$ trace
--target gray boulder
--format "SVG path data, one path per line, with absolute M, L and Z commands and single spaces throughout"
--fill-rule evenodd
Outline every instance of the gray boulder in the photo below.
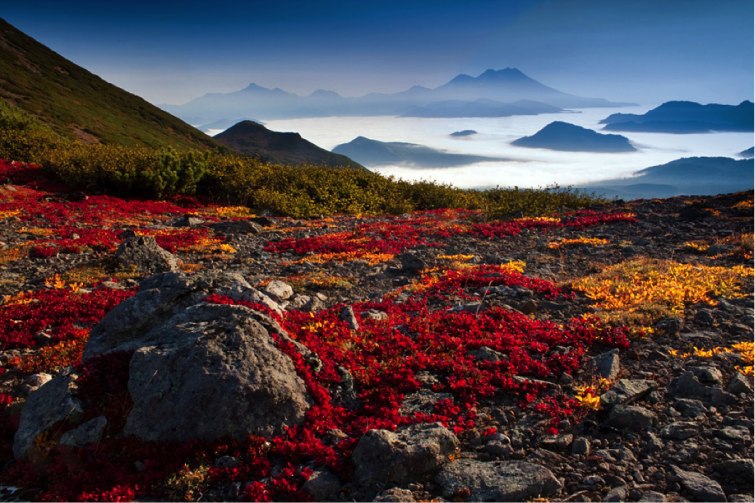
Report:
M 210 271 L 202 274 L 191 276 L 175 273 L 167 273 L 153 276 L 143 281 L 139 286 L 139 292 L 112 309 L 93 330 L 84 352 L 83 360 L 86 361 L 96 356 L 118 351 L 133 351 L 141 347 L 167 344 L 165 337 L 160 330 L 155 330 L 170 318 L 190 307 L 199 303 L 210 294 L 224 295 L 234 299 L 260 303 L 280 312 L 281 308 L 267 296 L 253 288 L 240 274 Z M 259 317 L 267 318 L 272 326 L 275 322 L 259 313 Z
M 538 497 L 548 497 L 558 492 L 562 485 L 552 472 L 543 466 L 521 461 L 501 461 L 485 462 L 469 459 L 462 459 L 444 466 L 435 478 L 435 482 L 440 486 L 444 498 L 457 500 L 462 499 L 468 501 L 523 501 Z
M 620 403 L 627 404 L 640 400 L 650 393 L 657 386 L 656 381 L 639 379 L 620 379 L 613 387 L 601 396 L 601 405 L 606 408 L 610 408 Z
M 134 235 L 124 240 L 115 253 L 116 260 L 122 265 L 130 267 L 135 267 L 142 272 L 150 274 L 168 272 L 174 272 L 179 270 L 179 260 L 172 254 L 158 245 L 154 237 L 150 236 L 138 236 Z
M 413 482 L 431 475 L 441 466 L 449 461 L 449 456 L 455 454 L 460 444 L 455 435 L 439 423 L 413 425 L 394 432 L 386 430 L 370 430 L 360 440 L 352 454 L 352 458 L 355 467 L 354 478 L 357 484 L 368 489 L 374 489 Z
M 101 440 L 107 425 L 107 419 L 102 415 L 85 422 L 76 428 L 63 434 L 60 439 L 60 444 L 75 447 L 80 447 L 98 442 Z
M 641 406 L 627 405 L 617 405 L 612 410 L 606 423 L 609 426 L 619 429 L 624 429 L 632 431 L 644 431 L 650 428 L 656 420 L 656 415 L 651 411 Z
M 274 280 L 267 284 L 264 289 L 265 293 L 278 300 L 283 301 L 288 299 L 292 297 L 294 293 L 292 286 L 282 281 L 278 280 Z
M 594 363 L 597 375 L 606 379 L 615 379 L 618 375 L 620 371 L 620 361 L 618 349 L 613 349 L 609 351 L 596 356 L 593 361 Z
M 683 489 L 683 494 L 686 494 L 698 501 L 717 502 L 722 502 L 727 501 L 725 494 L 719 483 L 698 472 L 686 471 L 676 466 L 671 465 L 672 478 L 678 481 Z
M 81 417 L 84 411 L 81 404 L 74 394 L 76 387 L 74 374 L 55 377 L 43 385 L 35 392 L 30 395 L 21 412 L 19 426 L 14 438 L 13 452 L 16 459 L 30 458 L 42 453 L 41 441 L 46 436 L 52 435 L 55 430 L 60 430 L 65 424 L 75 424 Z
M 148 339 L 159 344 L 137 348 L 130 362 L 128 388 L 134 404 L 122 433 L 151 441 L 172 441 L 181 442 L 193 439 L 211 440 L 226 436 L 245 438 L 249 435 L 269 435 L 280 432 L 284 426 L 300 423 L 310 403 L 304 383 L 298 376 L 291 360 L 279 350 L 267 331 L 254 317 L 254 310 L 241 306 L 200 304 L 188 308 L 153 328 L 148 334 Z

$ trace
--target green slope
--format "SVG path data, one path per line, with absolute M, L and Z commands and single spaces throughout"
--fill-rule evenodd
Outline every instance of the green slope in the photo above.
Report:
M 124 145 L 169 146 L 182 150 L 191 148 L 200 149 L 214 148 L 218 146 L 211 138 L 173 116 L 150 104 L 141 98 L 116 87 L 59 55 L 4 21 L 0 18 L 0 98 L 33 116 L 63 137 L 82 140 L 86 142 Z

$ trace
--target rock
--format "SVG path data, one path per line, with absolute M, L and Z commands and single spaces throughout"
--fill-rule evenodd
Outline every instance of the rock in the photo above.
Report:
M 612 380 L 619 376 L 620 368 L 619 349 L 613 349 L 613 350 L 600 354 L 593 359 L 597 375 L 606 379 Z
M 390 485 L 398 485 L 419 480 L 432 474 L 442 465 L 448 462 L 450 456 L 455 455 L 460 444 L 455 435 L 439 423 L 413 425 L 393 432 L 386 430 L 370 430 L 360 439 L 352 454 L 354 465 L 354 479 L 357 484 L 369 490 Z
M 273 280 L 264 287 L 264 292 L 280 302 L 288 299 L 292 297 L 294 293 L 292 286 L 282 281 L 278 280 Z
M 601 396 L 601 405 L 608 409 L 620 403 L 627 404 L 637 401 L 641 399 L 652 391 L 657 386 L 655 381 L 640 379 L 620 379 L 613 387 Z
M 745 483 L 752 485 L 754 478 L 753 459 L 733 459 L 714 464 L 713 470 L 727 477 L 733 477 Z
M 50 374 L 42 372 L 43 373 L 39 373 L 33 374 L 26 378 L 20 387 L 21 392 L 27 395 L 35 391 L 48 382 L 53 378 Z
M 186 214 L 174 220 L 170 225 L 174 227 L 195 227 L 201 225 L 206 221 L 198 217 L 192 215 Z
M 228 455 L 224 455 L 215 460 L 214 466 L 227 469 L 232 469 L 238 467 L 241 463 L 239 459 L 233 456 Z
M 691 418 L 696 418 L 704 415 L 709 411 L 700 400 L 679 398 L 672 403 L 672 407 L 680 412 L 683 416 Z
M 674 465 L 671 465 L 671 470 L 674 479 L 679 482 L 684 492 L 699 501 L 717 502 L 722 501 L 726 502 L 726 497 L 721 487 L 717 482 L 698 472 L 686 471 Z
M 386 321 L 389 317 L 386 312 L 374 309 L 369 309 L 363 313 L 363 318 L 367 318 L 376 321 Z
M 721 372 L 717 368 L 708 366 L 701 366 L 699 367 L 692 367 L 691 369 L 700 382 L 704 384 L 721 386 L 723 382 L 723 376 Z
M 313 472 L 309 478 L 303 485 L 302 489 L 307 492 L 313 497 L 314 501 L 332 501 L 337 499 L 342 487 L 339 478 L 327 469 L 318 469 Z
M 60 444 L 75 447 L 81 447 L 98 442 L 102 439 L 108 420 L 103 416 L 98 416 L 82 424 L 78 427 L 63 434 L 60 439 Z
M 632 431 L 644 431 L 650 428 L 656 420 L 656 415 L 651 411 L 641 406 L 625 405 L 616 405 L 610 412 L 606 425 L 619 429 L 626 429 Z
M 123 241 L 115 253 L 115 259 L 121 264 L 128 267 L 135 267 L 144 273 L 151 274 L 169 272 L 174 272 L 179 270 L 179 263 L 178 258 L 158 245 L 154 237 L 150 236 L 132 236 Z
M 311 302 L 312 298 L 307 295 L 295 295 L 287 307 L 290 309 L 301 310 L 305 310 L 307 304 Z
M 262 230 L 259 225 L 251 221 L 245 220 L 230 220 L 210 224 L 207 226 L 215 231 L 215 232 L 225 234 L 259 234 Z
M 572 444 L 572 454 L 582 456 L 589 456 L 591 447 L 590 442 L 587 438 L 583 437 L 577 437 Z
M 743 426 L 727 426 L 723 428 L 715 431 L 715 435 L 721 438 L 731 441 L 735 442 L 744 443 L 749 442 L 751 438 L 750 432 L 748 428 Z
M 475 349 L 468 352 L 469 355 L 479 360 L 490 362 L 496 362 L 508 359 L 506 355 L 486 346 L 482 346 L 479 348 Z
M 664 443 L 654 433 L 648 432 L 645 437 L 646 441 L 645 444 L 644 451 L 650 453 L 657 452 L 664 448 Z
M 640 494 L 639 501 L 648 502 L 666 502 L 667 500 L 666 496 L 662 493 L 654 491 L 645 491 Z
M 752 394 L 753 390 L 752 384 L 752 380 L 740 373 L 736 373 L 730 382 L 727 388 L 727 391 L 736 395 L 743 393 L 748 394 Z
M 359 323 L 356 316 L 352 306 L 345 306 L 341 312 L 340 318 L 346 322 L 350 329 L 355 331 L 359 330 Z
M 191 440 L 214 440 L 222 437 L 245 438 L 250 435 L 270 435 L 281 432 L 284 427 L 300 423 L 310 404 L 305 385 L 298 375 L 290 358 L 280 351 L 264 326 L 255 319 L 255 311 L 243 306 L 208 304 L 198 304 L 179 312 L 164 322 L 151 327 L 142 339 L 154 343 L 136 349 L 130 363 L 128 387 L 133 403 L 122 434 L 158 442 L 183 442 Z
M 503 461 L 483 462 L 471 459 L 461 459 L 444 466 L 435 478 L 444 498 L 451 499 L 461 498 L 468 501 L 523 501 L 539 497 L 547 497 L 559 491 L 562 485 L 552 472 L 543 466 L 521 461 Z
M 411 491 L 407 489 L 395 488 L 391 488 L 384 491 L 377 496 L 373 501 L 380 502 L 406 502 L 410 503 L 416 501 Z
M 497 433 L 492 435 L 484 447 L 484 451 L 498 458 L 509 458 L 513 452 L 513 449 L 511 445 L 511 441 L 509 437 L 501 433 Z
M 628 490 L 627 486 L 623 485 L 621 486 L 615 487 L 609 490 L 604 499 L 604 501 L 609 502 L 621 502 L 627 499 Z
M 33 457 L 44 452 L 37 440 L 43 440 L 45 435 L 51 435 L 64 424 L 75 424 L 81 417 L 84 411 L 81 404 L 74 394 L 76 387 L 75 383 L 76 375 L 71 374 L 55 377 L 29 396 L 21 412 L 18 429 L 14 437 L 13 450 L 14 458 L 19 459 Z
M 695 398 L 712 405 L 724 405 L 736 401 L 736 397 L 714 386 L 707 386 L 701 383 L 694 371 L 688 370 L 678 377 L 672 380 L 668 389 L 669 393 L 672 397 L 691 398 Z
M 402 271 L 405 274 L 416 274 L 421 271 L 427 267 L 427 263 L 422 259 L 414 253 L 407 252 L 399 255 L 397 258 L 400 262 Z
M 573 434 L 566 434 L 556 435 L 544 437 L 541 442 L 541 446 L 546 449 L 554 451 L 567 451 L 571 446 L 573 442 L 574 438 Z
M 453 395 L 446 393 L 438 393 L 425 389 L 421 389 L 416 392 L 406 396 L 401 405 L 399 411 L 402 415 L 406 415 L 410 416 L 417 412 L 429 413 L 433 413 L 437 402 L 444 399 L 452 399 Z
M 663 427 L 660 433 L 662 437 L 674 440 L 684 440 L 698 434 L 698 424 L 693 422 L 676 422 Z
M 272 299 L 255 289 L 238 273 L 208 272 L 191 276 L 174 273 L 166 273 L 150 277 L 140 283 L 138 293 L 120 304 L 110 311 L 92 331 L 83 356 L 84 361 L 96 356 L 118 351 L 133 351 L 141 347 L 168 343 L 159 330 L 152 330 L 173 316 L 191 306 L 201 303 L 208 295 L 215 294 L 229 297 L 235 300 L 242 300 L 263 304 L 278 312 L 283 311 Z M 255 311 L 254 318 L 269 330 L 286 334 L 272 319 Z
M 673 336 L 679 334 L 684 326 L 684 319 L 677 317 L 665 317 L 658 321 L 654 326 L 655 330 L 660 333 Z

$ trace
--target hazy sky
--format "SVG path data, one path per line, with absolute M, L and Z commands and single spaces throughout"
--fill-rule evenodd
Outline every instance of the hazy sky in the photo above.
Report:
M 753 1 L 749 0 L 295 0 L 234 1 L 222 0 L 118 1 L 0 0 L 0 16 L 51 48 L 111 82 L 156 103 L 180 104 L 208 92 L 230 92 L 252 83 L 306 94 L 321 87 L 347 95 L 360 95 L 375 91 L 400 91 L 416 83 L 435 88 L 459 73 L 478 74 L 488 68 L 516 67 L 533 78 L 567 93 L 652 104 L 672 99 L 733 103 L 753 98 Z

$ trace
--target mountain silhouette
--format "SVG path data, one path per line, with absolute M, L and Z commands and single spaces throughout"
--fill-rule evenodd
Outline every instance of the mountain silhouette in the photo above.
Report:
M 383 142 L 359 136 L 350 142 L 336 146 L 332 151 L 349 157 L 369 167 L 373 167 L 389 165 L 405 165 L 420 168 L 438 168 L 465 165 L 480 162 L 500 160 L 502 159 L 470 155 L 449 153 L 421 145 L 401 142 Z
M 628 152 L 636 150 L 626 137 L 620 135 L 606 134 L 601 134 L 589 129 L 561 121 L 554 121 L 543 128 L 534 135 L 523 137 L 512 142 L 513 145 L 534 148 L 543 148 L 552 150 L 590 152 Z
M 713 104 L 703 105 L 699 103 L 686 101 L 669 101 L 642 115 L 632 114 L 613 114 L 602 120 L 600 124 L 605 124 L 604 130 L 617 131 L 682 133 L 705 133 L 715 131 L 727 131 L 740 132 L 753 131 L 753 103 L 745 100 L 738 105 L 729 105 Z
M 396 93 L 371 93 L 358 97 L 344 97 L 332 91 L 318 90 L 304 97 L 277 88 L 271 89 L 252 84 L 241 90 L 229 93 L 210 93 L 182 105 L 163 105 L 164 109 L 177 115 L 192 124 L 200 126 L 221 120 L 234 121 L 252 117 L 264 120 L 300 117 L 401 115 L 425 117 L 458 117 L 463 115 L 486 117 L 552 112 L 564 108 L 603 107 L 628 105 L 624 103 L 615 103 L 599 98 L 589 98 L 567 94 L 534 80 L 515 68 L 506 68 L 502 70 L 487 70 L 476 77 L 461 74 L 435 89 L 418 86 Z
M 260 124 L 252 121 L 243 121 L 230 128 L 214 137 L 217 142 L 230 148 L 239 153 L 256 157 L 272 163 L 288 165 L 322 165 L 332 167 L 363 167 L 345 156 L 329 152 L 302 138 L 298 133 L 290 132 L 274 132 Z
M 665 164 L 651 167 L 638 171 L 633 177 L 601 181 L 585 186 L 586 190 L 608 197 L 619 197 L 625 199 L 670 197 L 680 195 L 712 195 L 753 189 L 753 159 L 737 160 L 725 157 L 693 157 L 674 160 Z

